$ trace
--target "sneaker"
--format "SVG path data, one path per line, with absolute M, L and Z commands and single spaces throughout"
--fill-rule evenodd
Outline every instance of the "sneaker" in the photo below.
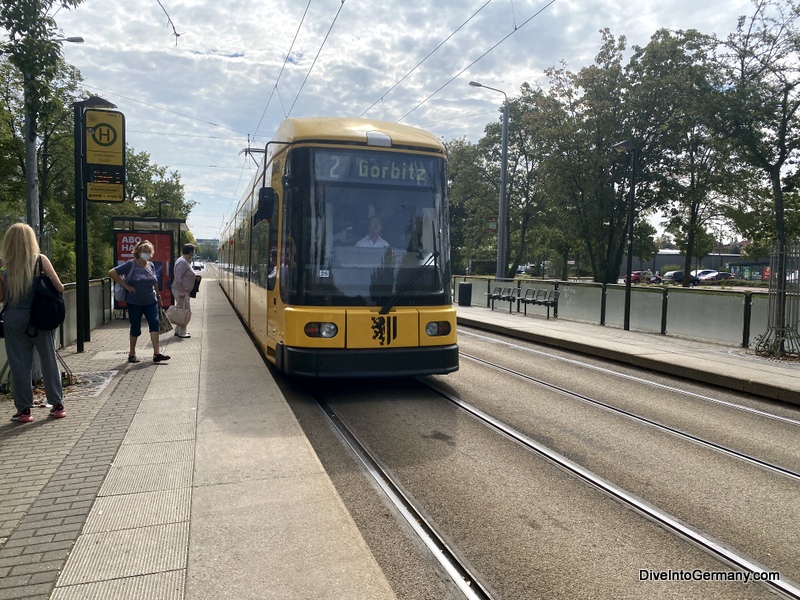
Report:
M 18 412 L 12 416 L 11 420 L 23 423 L 33 422 L 33 417 L 31 416 L 31 412 L 29 408 L 28 408 Z
M 67 417 L 63 404 L 59 404 L 53 407 L 50 411 L 50 416 L 58 419 Z
M 155 354 L 153 357 L 153 362 L 157 362 L 156 363 L 169 360 L 170 356 L 162 354 L 158 353 L 160 354 Z
M 128 360 L 129 363 L 136 363 L 140 362 L 136 355 L 129 355 Z
M 180 334 L 176 333 L 175 336 L 176 337 L 185 339 L 187 338 L 191 338 L 191 335 L 187 333 L 185 334 Z

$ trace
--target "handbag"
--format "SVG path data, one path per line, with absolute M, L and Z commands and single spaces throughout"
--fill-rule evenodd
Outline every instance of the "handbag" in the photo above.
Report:
M 171 324 L 182 327 L 188 324 L 189 310 L 172 305 L 166 309 L 166 314 Z
M 126 291 L 120 283 L 114 283 L 114 300 L 117 302 L 125 302 L 125 297 Z
M 165 311 L 163 307 L 159 307 L 159 333 L 162 334 L 166 333 L 172 330 L 173 328 L 172 324 L 167 316 Z
M 31 307 L 30 320 L 26 333 L 29 337 L 36 337 L 39 331 L 51 331 L 58 328 L 64 321 L 66 313 L 63 295 L 57 291 L 51 279 L 43 272 L 41 254 L 38 260 L 39 275 L 34 278 L 34 295 Z M 33 333 L 29 332 L 32 328 Z

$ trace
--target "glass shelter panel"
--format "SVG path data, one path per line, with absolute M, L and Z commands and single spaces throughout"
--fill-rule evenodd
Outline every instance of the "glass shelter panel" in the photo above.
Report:
M 592 285 L 583 284 L 579 285 L 571 285 L 563 281 L 560 285 L 559 306 L 559 316 L 566 318 L 594 323 L 599 323 L 601 315 L 601 305 L 603 293 L 603 288 L 602 284 Z
M 742 329 L 744 305 L 744 294 L 728 292 L 706 292 L 702 290 L 685 290 L 677 288 L 669 291 L 668 303 L 667 334 L 719 341 L 738 345 L 742 344 Z

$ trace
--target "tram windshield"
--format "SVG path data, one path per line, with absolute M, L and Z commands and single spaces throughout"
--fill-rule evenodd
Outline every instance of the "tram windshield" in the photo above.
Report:
M 449 300 L 449 241 L 447 237 L 444 192 L 444 159 L 414 154 L 360 150 L 316 149 L 309 152 L 307 169 L 311 170 L 310 189 L 302 191 L 293 185 L 293 194 L 309 200 L 301 209 L 297 202 L 290 202 L 286 234 L 293 236 L 296 261 L 288 283 L 290 302 L 309 305 L 359 305 L 380 306 L 390 302 L 395 306 L 440 304 Z

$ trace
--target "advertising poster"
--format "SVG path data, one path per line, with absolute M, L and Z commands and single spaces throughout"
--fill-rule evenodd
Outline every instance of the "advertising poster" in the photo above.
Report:
M 147 239 L 154 245 L 154 255 L 151 261 L 155 265 L 159 286 L 159 292 L 162 297 L 162 302 L 165 307 L 172 304 L 171 288 L 173 257 L 173 232 L 159 232 L 115 231 L 115 267 L 133 258 L 133 251 L 137 244 Z M 125 302 L 115 302 L 118 307 L 125 308 Z

